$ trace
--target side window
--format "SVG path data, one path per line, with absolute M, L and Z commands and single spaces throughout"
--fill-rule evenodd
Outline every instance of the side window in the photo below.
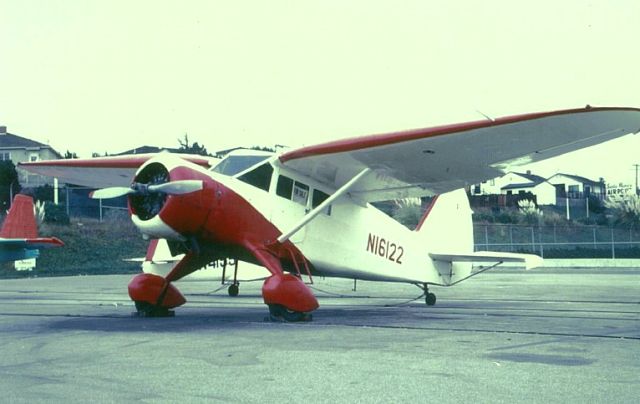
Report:
M 317 189 L 313 189 L 312 202 L 312 208 L 316 207 L 326 200 L 329 196 L 329 195 Z M 331 213 L 331 205 L 330 205 L 325 209 L 324 213 L 328 215 L 332 214 Z
M 277 195 L 303 205 L 306 206 L 309 194 L 309 186 L 282 175 L 279 175 L 276 190 Z
M 294 181 L 290 178 L 285 176 L 280 175 L 278 178 L 276 193 L 277 195 L 287 199 L 291 199 Z
M 237 178 L 240 180 L 263 190 L 268 191 L 269 189 L 273 169 L 269 163 L 266 163 L 244 174 Z
M 293 189 L 293 195 L 292 200 L 305 206 L 306 206 L 309 193 L 309 186 L 305 184 L 295 181 Z

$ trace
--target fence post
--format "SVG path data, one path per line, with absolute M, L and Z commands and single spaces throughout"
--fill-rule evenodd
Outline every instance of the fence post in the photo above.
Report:
M 70 216 L 70 202 L 69 189 L 69 185 L 67 184 L 65 188 L 66 188 L 66 210 L 67 216 Z
M 485 250 L 489 250 L 488 230 L 488 226 L 486 224 L 485 226 Z
M 615 259 L 615 248 L 614 235 L 614 231 L 613 227 L 610 228 L 611 232 L 611 247 L 612 259 Z
M 99 202 L 99 222 L 102 223 L 103 221 L 103 211 L 102 200 L 100 197 Z
M 509 225 L 510 243 L 510 251 L 512 252 L 514 251 L 513 242 L 513 225 L 511 224 Z
M 531 226 L 531 251 L 534 252 L 535 252 L 535 241 L 534 232 L 534 228 L 535 227 Z

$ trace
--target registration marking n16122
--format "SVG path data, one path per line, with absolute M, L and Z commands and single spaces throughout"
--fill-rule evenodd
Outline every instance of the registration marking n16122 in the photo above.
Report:
M 402 257 L 404 253 L 404 248 L 400 245 L 396 243 L 379 236 L 369 233 L 368 238 L 366 251 L 389 260 L 398 264 L 402 264 Z

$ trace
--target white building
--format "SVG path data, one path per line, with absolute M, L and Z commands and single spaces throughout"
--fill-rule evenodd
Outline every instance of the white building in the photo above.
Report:
M 43 160 L 59 159 L 63 157 L 50 146 L 7 132 L 7 126 L 0 126 L 0 160 L 10 160 L 16 165 L 21 162 L 33 162 Z M 30 173 L 18 167 L 16 170 L 18 174 L 20 183 L 24 187 L 35 187 L 47 184 L 51 185 L 54 182 L 52 178 Z
M 605 196 L 605 185 L 602 179 L 598 182 L 579 176 L 559 173 L 547 179 L 527 171 L 526 173 L 510 172 L 500 177 L 477 184 L 471 187 L 471 195 L 507 195 L 505 196 L 531 193 L 536 196 L 537 205 L 549 205 L 564 204 L 558 202 L 557 198 L 584 199 L 592 196 L 602 200 Z
M 605 199 L 605 186 L 603 178 L 598 182 L 580 176 L 558 173 L 546 180 L 557 188 L 557 196 L 562 198 L 577 199 L 585 199 L 591 197 L 595 197 L 601 200 Z
M 526 173 L 510 172 L 500 177 L 477 184 L 471 187 L 471 195 L 515 195 L 530 192 L 535 195 L 537 204 L 542 205 L 556 204 L 556 191 L 554 186 L 546 181 L 546 179 L 527 171 Z

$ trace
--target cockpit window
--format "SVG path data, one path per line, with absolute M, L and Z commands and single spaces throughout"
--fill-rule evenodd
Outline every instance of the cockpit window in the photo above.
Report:
M 268 191 L 270 186 L 271 179 L 273 171 L 273 167 L 269 163 L 265 163 L 256 168 L 251 170 L 238 177 L 239 180 L 247 183 L 263 190 Z
M 225 175 L 232 176 L 237 174 L 249 168 L 270 157 L 269 155 L 231 155 L 233 156 L 228 156 L 212 169 L 212 171 Z

